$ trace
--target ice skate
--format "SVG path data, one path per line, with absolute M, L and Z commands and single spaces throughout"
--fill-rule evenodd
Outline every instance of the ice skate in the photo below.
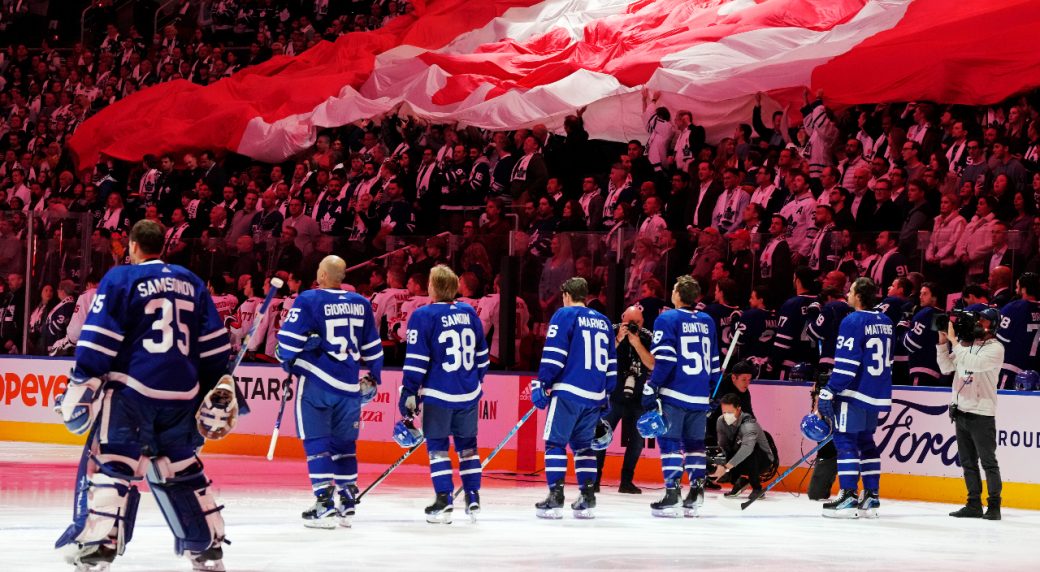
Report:
M 699 512 L 704 503 L 704 498 L 705 494 L 704 489 L 704 479 L 699 479 L 692 483 L 689 492 L 683 502 L 684 517 L 692 518 L 700 516 Z
M 595 518 L 594 514 L 594 510 L 596 506 L 596 501 L 594 487 L 594 483 L 587 483 L 581 487 L 581 496 L 571 506 L 575 518 L 580 519 L 591 519 Z
M 186 554 L 193 567 L 193 572 L 224 572 L 225 568 L 222 562 L 222 548 L 218 545 L 199 553 L 189 552 Z
M 879 496 L 877 491 L 871 491 L 865 490 L 863 496 L 858 505 L 858 518 L 865 518 L 874 519 L 878 518 L 878 509 L 880 506 Z
M 356 487 L 348 486 L 346 489 L 339 491 L 339 503 L 338 510 L 339 526 L 349 528 L 352 526 L 352 520 L 355 514 L 355 507 L 357 503 L 356 496 Z
M 115 549 L 108 546 L 97 544 L 81 547 L 66 555 L 66 561 L 74 566 L 76 572 L 106 572 L 110 570 L 110 565 L 117 555 Z
M 839 492 L 838 496 L 834 501 L 828 502 L 823 505 L 823 516 L 828 518 L 849 519 L 854 519 L 859 517 L 859 501 L 856 490 L 848 489 L 844 489 Z
M 678 518 L 682 516 L 682 511 L 681 490 L 678 484 L 665 488 L 665 495 L 663 499 L 659 501 L 651 503 L 652 515 L 657 517 L 668 518 Z
M 465 511 L 472 521 L 475 523 L 480 512 L 480 502 L 479 491 L 465 491 L 466 501 Z
M 434 503 L 425 508 L 427 522 L 434 524 L 450 524 L 452 521 L 453 506 L 451 493 L 437 493 Z
M 551 486 L 547 498 L 543 501 L 536 503 L 536 513 L 539 518 L 552 519 L 562 519 L 562 509 L 564 502 L 564 486 L 562 482 L 558 482 Z
M 321 492 L 317 497 L 313 506 L 301 515 L 304 521 L 304 526 L 309 528 L 328 529 L 336 528 L 338 515 L 333 497 L 333 488 L 329 487 Z

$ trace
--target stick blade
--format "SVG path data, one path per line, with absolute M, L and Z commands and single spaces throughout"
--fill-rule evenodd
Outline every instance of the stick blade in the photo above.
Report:
M 751 499 L 749 500 L 744 502 L 740 504 L 741 510 L 744 510 L 753 503 L 753 502 L 758 499 Z

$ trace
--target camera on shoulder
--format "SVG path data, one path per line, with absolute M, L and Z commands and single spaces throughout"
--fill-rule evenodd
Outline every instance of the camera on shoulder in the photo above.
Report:
M 952 322 L 954 332 L 960 341 L 970 343 L 985 336 L 985 330 L 980 322 L 978 313 L 961 309 L 955 309 L 948 313 L 938 312 L 934 313 L 930 329 L 937 332 L 946 332 Z

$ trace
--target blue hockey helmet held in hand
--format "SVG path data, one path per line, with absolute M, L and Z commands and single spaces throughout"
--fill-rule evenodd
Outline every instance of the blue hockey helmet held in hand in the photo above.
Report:
M 1015 379 L 1015 389 L 1019 391 L 1031 391 L 1040 390 L 1040 375 L 1036 371 L 1026 370 L 1016 374 Z
M 612 442 L 613 434 L 613 429 L 609 423 L 604 419 L 601 418 L 598 422 L 596 426 L 594 439 L 591 444 L 591 448 L 596 451 L 603 451 L 607 449 Z
M 668 424 L 661 413 L 659 409 L 651 409 L 643 414 L 637 421 L 637 429 L 640 435 L 644 438 L 657 438 L 666 433 L 668 429 Z
M 404 419 L 395 423 L 393 430 L 393 439 L 397 444 L 403 448 L 410 448 L 415 446 L 422 442 L 423 438 L 423 434 L 421 430 L 415 427 L 412 419 Z
M 830 436 L 832 429 L 831 424 L 814 413 L 809 413 L 802 418 L 800 425 L 802 435 L 807 439 L 817 442 L 821 442 Z

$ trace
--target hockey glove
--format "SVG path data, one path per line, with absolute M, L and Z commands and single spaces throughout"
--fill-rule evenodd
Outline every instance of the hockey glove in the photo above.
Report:
M 399 411 L 404 418 L 411 418 L 416 414 L 418 407 L 418 395 L 412 390 L 402 386 L 399 401 Z
M 237 423 L 239 408 L 235 392 L 235 383 L 232 375 L 226 374 L 220 378 L 217 384 L 205 397 L 196 415 L 197 429 L 202 436 L 211 440 L 221 439 L 229 434 Z
M 535 379 L 531 381 L 530 387 L 532 404 L 539 409 L 546 409 L 550 403 L 550 398 L 547 393 L 540 380 Z
M 641 400 L 641 404 L 644 410 L 645 411 L 656 410 L 658 407 L 658 394 L 657 389 L 647 382 L 644 386 Z
M 78 379 L 70 379 L 66 390 L 57 406 L 58 411 L 61 415 L 64 424 L 71 433 L 78 435 L 86 433 L 92 425 L 98 410 L 102 383 L 100 379 L 92 377 L 84 380 Z
M 307 339 L 303 345 L 303 351 L 311 351 L 316 349 L 320 346 L 322 339 L 321 337 L 315 334 L 310 334 Z
M 835 417 L 834 410 L 833 393 L 826 387 L 821 389 L 817 397 L 817 411 L 821 418 L 833 425 Z
M 376 397 L 378 384 L 375 378 L 369 374 L 364 375 L 359 381 L 361 400 L 362 406 L 370 402 Z

